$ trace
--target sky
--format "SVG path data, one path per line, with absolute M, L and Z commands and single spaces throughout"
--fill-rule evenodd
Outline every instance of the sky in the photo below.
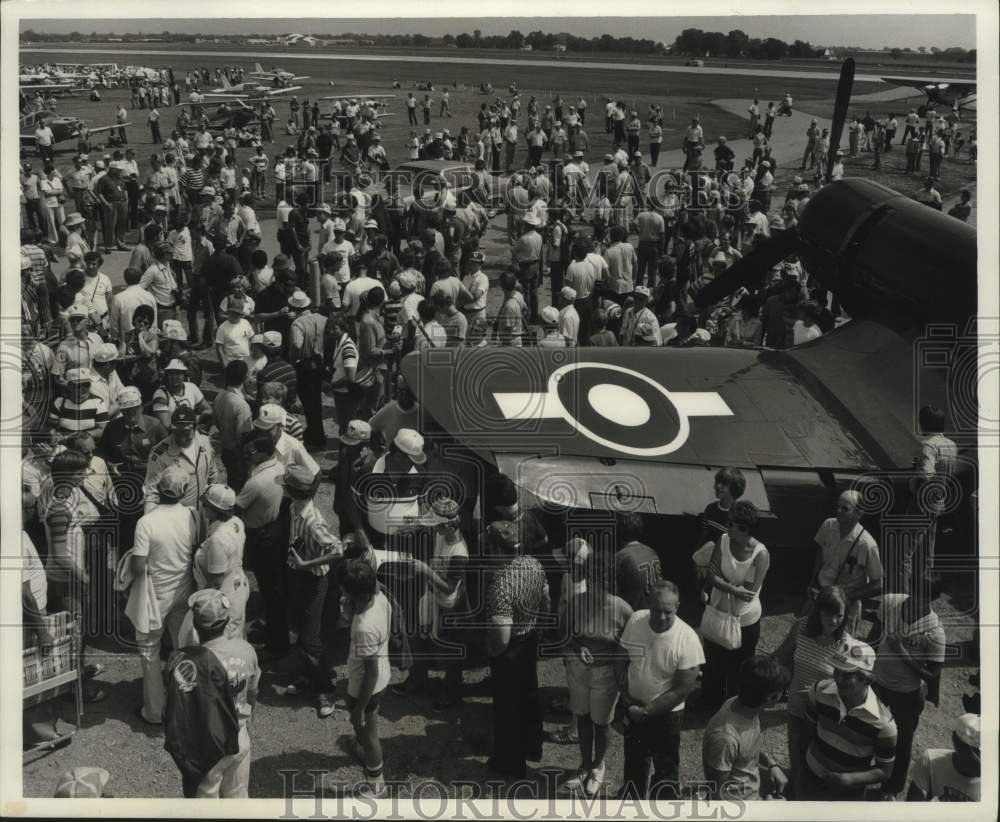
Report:
M 21 29 L 58 33 L 97 31 L 115 33 L 159 33 L 165 30 L 181 33 L 231 34 L 256 32 L 268 35 L 295 32 L 322 34 L 365 33 L 419 33 L 435 36 L 480 30 L 485 34 L 505 34 L 514 28 L 524 33 L 536 30 L 557 33 L 563 31 L 586 37 L 608 34 L 657 40 L 669 44 L 685 27 L 724 32 L 739 28 L 752 37 L 775 37 L 790 42 L 799 38 L 815 45 L 848 45 L 879 49 L 883 47 L 975 47 L 975 18 L 972 14 L 927 15 L 806 15 L 695 17 L 543 17 L 338 19 L 334 18 L 254 19 L 120 19 L 73 18 L 37 20 L 26 16 L 20 21 Z

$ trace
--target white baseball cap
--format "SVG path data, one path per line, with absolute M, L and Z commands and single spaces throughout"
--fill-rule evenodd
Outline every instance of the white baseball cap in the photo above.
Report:
M 559 320 L 559 310 L 553 306 L 547 306 L 540 310 L 540 316 L 543 324 L 550 325 L 556 325 Z
M 396 447 L 410 458 L 412 462 L 419 465 L 426 462 L 426 456 L 424 452 L 424 439 L 417 431 L 407 428 L 402 428 L 397 433 L 393 441 Z
M 285 420 L 285 414 L 284 410 L 280 405 L 269 403 L 261 406 L 258 417 L 253 423 L 253 427 L 269 429 L 277 425 L 283 425 Z

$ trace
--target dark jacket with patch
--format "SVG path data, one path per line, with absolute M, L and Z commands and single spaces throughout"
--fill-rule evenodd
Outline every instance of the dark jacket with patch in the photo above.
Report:
M 175 653 L 171 659 L 168 671 L 168 687 L 165 729 L 165 750 L 171 755 L 185 779 L 198 784 L 223 756 L 235 754 L 239 751 L 239 721 L 235 702 L 230 692 L 226 670 L 213 652 L 201 646 L 191 646 Z

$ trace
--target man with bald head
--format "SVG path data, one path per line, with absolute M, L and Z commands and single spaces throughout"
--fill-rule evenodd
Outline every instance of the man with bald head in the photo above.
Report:
M 874 537 L 860 522 L 861 494 L 855 490 L 846 490 L 838 497 L 836 515 L 823 521 L 814 539 L 819 547 L 810 594 L 826 586 L 836 585 L 842 588 L 848 600 L 848 632 L 855 636 L 860 621 L 862 600 L 882 593 L 883 570 L 878 547 Z

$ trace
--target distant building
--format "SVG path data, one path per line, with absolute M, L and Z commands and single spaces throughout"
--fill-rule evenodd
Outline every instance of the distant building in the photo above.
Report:
M 519 49 L 522 51 L 528 52 L 533 51 L 533 46 L 530 44 L 526 44 Z
M 555 45 L 554 46 L 554 51 L 559 52 L 566 52 L 568 47 L 564 44 L 557 44 Z

